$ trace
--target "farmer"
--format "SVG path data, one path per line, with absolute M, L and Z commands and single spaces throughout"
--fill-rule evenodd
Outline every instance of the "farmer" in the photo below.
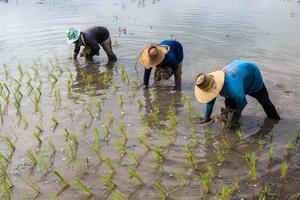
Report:
M 262 106 L 267 116 L 272 119 L 281 119 L 270 99 L 259 69 L 256 64 L 249 62 L 241 60 L 235 60 L 220 71 L 216 71 L 209 74 L 208 75 L 203 73 L 198 74 L 195 79 L 195 95 L 198 102 L 206 104 L 203 123 L 209 122 L 212 119 L 210 118 L 217 95 L 219 94 L 225 98 L 225 104 L 226 108 L 234 111 L 234 115 L 238 120 L 243 110 L 247 104 L 246 95 L 249 95 L 257 99 L 257 100 Z
M 148 88 L 152 67 L 156 67 L 155 75 L 154 76 L 155 82 L 162 80 L 166 80 L 170 78 L 174 74 L 176 88 L 180 88 L 181 86 L 182 63 L 183 59 L 183 49 L 182 45 L 178 42 L 174 40 L 163 40 L 159 45 L 155 44 L 152 44 L 143 49 L 140 55 L 140 60 L 141 64 L 145 67 L 143 82 L 144 88 Z
M 103 48 L 106 53 L 108 57 L 109 61 L 116 61 L 117 59 L 116 55 L 113 53 L 112 48 L 110 35 L 108 29 L 104 27 L 99 26 L 95 26 L 84 31 L 80 31 L 80 29 L 72 27 L 71 27 L 66 31 L 67 43 L 70 44 L 74 43 L 75 45 L 74 53 L 73 58 L 75 62 L 77 61 L 77 57 L 80 51 L 80 47 L 83 46 L 85 47 L 79 56 L 87 58 L 85 59 L 87 60 L 92 60 L 93 56 L 95 55 L 99 55 L 100 46 Z

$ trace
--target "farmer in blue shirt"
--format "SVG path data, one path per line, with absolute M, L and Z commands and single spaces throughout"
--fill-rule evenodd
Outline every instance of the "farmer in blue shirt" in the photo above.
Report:
M 173 40 L 163 40 L 159 45 L 155 44 L 151 44 L 151 45 L 144 48 L 140 55 L 140 60 L 141 64 L 145 67 L 144 76 L 144 81 L 143 83 L 145 88 L 148 88 L 152 67 L 156 67 L 155 76 L 154 74 L 155 81 L 166 80 L 170 78 L 174 74 L 176 88 L 180 88 L 181 84 L 182 65 L 183 57 L 183 49 L 182 45 L 178 42 Z
M 225 107 L 235 111 L 235 116 L 239 118 L 241 114 L 247 103 L 246 95 L 249 95 L 257 99 L 257 100 L 262 106 L 265 112 L 269 118 L 276 119 L 281 119 L 270 99 L 259 69 L 256 64 L 247 61 L 239 60 L 235 60 L 220 71 L 213 72 L 207 75 L 201 72 L 195 79 L 195 95 L 197 100 L 201 103 L 205 103 L 204 123 L 212 120 L 210 118 L 217 95 L 219 94 L 225 98 Z

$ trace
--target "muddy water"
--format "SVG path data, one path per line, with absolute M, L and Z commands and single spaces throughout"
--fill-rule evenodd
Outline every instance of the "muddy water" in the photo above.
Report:
M 221 2 L 204 0 L 176 1 L 79 1 L 52 1 L 0 1 L 0 64 L 7 64 L 8 72 L 1 68 L 1 82 L 6 83 L 10 91 L 9 103 L 5 102 L 4 98 L 0 99 L 3 121 L 1 125 L 1 135 L 11 136 L 17 149 L 12 153 L 5 141 L 0 143 L 1 153 L 12 161 L 7 167 L 14 186 L 12 190 L 13 199 L 34 199 L 35 193 L 24 181 L 27 174 L 31 174 L 32 179 L 41 189 L 40 199 L 45 199 L 59 192 L 58 199 L 86 199 L 85 195 L 74 185 L 73 180 L 77 177 L 90 186 L 97 199 L 112 198 L 111 192 L 104 196 L 104 184 L 99 180 L 102 175 L 109 175 L 109 168 L 96 157 L 90 146 L 95 142 L 95 128 L 99 129 L 101 138 L 101 153 L 111 158 L 117 172 L 112 178 L 118 189 L 130 199 L 160 199 L 160 193 L 154 189 L 154 183 L 160 181 L 173 199 L 203 199 L 215 196 L 221 192 L 222 186 L 230 184 L 234 178 L 239 178 L 240 190 L 234 194 L 236 198 L 256 198 L 263 185 L 269 182 L 275 196 L 270 197 L 281 199 L 290 194 L 299 193 L 299 153 L 297 147 L 286 156 L 287 143 L 293 140 L 293 132 L 300 129 L 299 87 L 300 43 L 300 3 L 296 1 L 240 1 L 226 0 Z M 217 123 L 202 127 L 194 119 L 187 101 L 182 99 L 190 98 L 197 113 L 203 113 L 203 106 L 196 103 L 193 94 L 193 79 L 196 73 L 203 71 L 207 72 L 219 69 L 236 58 L 256 61 L 261 69 L 272 100 L 278 109 L 282 118 L 278 123 L 268 120 L 257 102 L 250 98 L 241 120 L 241 128 L 245 138 L 241 140 L 231 132 L 222 131 Z M 183 43 L 185 56 L 182 80 L 183 84 L 181 91 L 172 90 L 173 79 L 167 82 L 165 86 L 144 91 L 140 87 L 143 71 L 142 67 L 136 63 L 136 58 L 143 46 L 147 44 L 174 37 Z M 80 66 L 74 67 L 71 60 L 72 47 L 65 45 L 64 30 L 72 25 L 83 29 L 93 25 L 107 26 L 110 30 L 115 50 L 119 60 L 115 66 L 107 66 L 104 51 L 92 64 L 80 60 Z M 159 146 L 165 155 L 162 172 L 153 168 L 156 162 L 152 150 L 148 151 L 137 139 L 143 133 L 152 147 Z M 209 196 L 204 193 L 198 179 L 200 173 L 206 172 L 207 164 L 211 164 L 215 169 L 216 176 L 213 180 L 212 192 Z M 124 124 L 128 135 L 125 145 L 127 150 L 133 150 L 138 156 L 141 163 L 137 167 L 128 155 L 122 156 L 116 143 L 120 139 L 124 142 L 122 134 L 117 128 L 118 124 Z M 246 164 L 243 155 L 248 152 L 256 152 L 258 177 L 258 182 L 250 181 Z M 77 136 L 78 148 L 75 163 L 70 162 L 66 153 L 67 145 L 72 143 L 66 137 L 65 128 Z M 46 175 L 41 165 L 34 167 L 25 153 L 29 148 L 50 165 Z M 69 182 L 71 186 L 60 192 L 62 185 L 51 171 L 57 168 Z M 187 143 L 190 147 L 196 159 L 197 169 L 193 169 L 192 165 L 187 161 L 184 147 Z M 135 167 L 146 184 L 138 186 L 136 180 L 128 175 L 128 167 Z M 174 171 L 175 166 L 179 168 L 188 181 L 184 187 L 180 187 L 180 182 L 175 178 Z M 280 181 L 281 165 L 284 159 L 288 161 L 289 167 L 286 181 Z M 172 126 L 168 117 L 169 106 L 173 106 L 177 121 L 176 130 Z M 18 93 L 19 82 L 21 94 L 21 117 L 16 108 L 16 97 L 12 93 Z M 38 95 L 38 87 L 41 91 L 40 112 L 35 112 L 34 95 Z M 43 129 L 40 134 L 43 142 L 39 145 L 37 140 L 33 138 L 33 133 L 38 132 L 37 125 L 42 125 Z M 51 138 L 58 151 L 52 156 L 50 152 L 46 138 Z M 114 118 L 107 138 L 103 126 L 109 122 L 110 115 Z M 226 160 L 222 163 L 218 162 L 214 153 L 219 148 Z M 215 108 L 215 115 L 223 105 L 223 99 L 219 98 Z M 272 145 L 274 149 L 273 160 L 269 161 L 268 151 Z M 54 115 L 60 123 L 56 128 L 51 120 Z M 99 99 L 102 103 L 101 111 L 97 108 L 96 103 Z M 129 83 L 121 77 L 128 73 Z M 87 113 L 88 108 L 93 113 L 94 119 Z M 172 143 L 166 134 L 168 130 L 171 134 Z M 33 92 L 28 85 L 28 80 L 34 88 Z M 136 100 L 143 102 L 140 109 Z M 118 105 L 122 95 L 123 105 Z M 203 131 L 207 127 L 214 131 Z M 25 74 L 20 76 L 20 68 Z M 4 96 L 9 93 L 3 89 Z M 33 71 L 38 68 L 38 75 Z

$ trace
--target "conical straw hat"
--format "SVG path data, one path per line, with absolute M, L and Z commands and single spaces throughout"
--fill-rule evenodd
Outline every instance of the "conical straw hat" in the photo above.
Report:
M 161 63 L 164 60 L 165 56 L 166 52 L 167 54 L 167 49 L 158 45 L 154 44 L 153 44 L 149 46 L 148 46 L 142 50 L 141 54 L 140 55 L 140 62 L 145 68 L 149 68 L 154 67 Z
M 217 71 L 210 73 L 207 75 L 203 73 L 198 74 L 195 79 L 195 96 L 198 102 L 203 103 L 207 103 L 214 99 L 220 92 L 222 90 L 224 83 L 225 73 L 222 71 Z

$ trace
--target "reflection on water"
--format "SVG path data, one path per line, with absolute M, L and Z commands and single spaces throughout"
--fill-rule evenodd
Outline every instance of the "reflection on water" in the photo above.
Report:
M 111 82 L 113 74 L 113 67 L 111 64 L 104 66 L 103 66 L 99 64 L 91 64 L 93 63 L 83 66 L 85 67 L 76 66 L 76 77 L 74 82 L 73 83 L 72 88 L 73 86 L 75 92 L 82 93 L 86 93 L 90 95 L 98 95 L 99 90 L 109 89 L 111 86 Z

